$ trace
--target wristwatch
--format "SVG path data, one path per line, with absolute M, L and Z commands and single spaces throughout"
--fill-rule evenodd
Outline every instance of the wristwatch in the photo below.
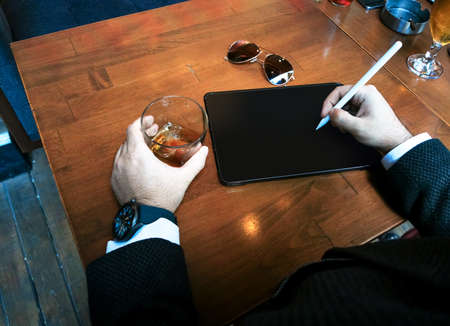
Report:
M 136 232 L 145 225 L 153 222 L 162 217 L 166 218 L 175 223 L 176 225 L 176 219 L 174 214 L 167 210 L 162 208 L 144 205 L 137 203 L 135 199 L 132 199 L 120 208 L 113 221 L 113 237 L 115 241 L 123 242 L 131 239 Z

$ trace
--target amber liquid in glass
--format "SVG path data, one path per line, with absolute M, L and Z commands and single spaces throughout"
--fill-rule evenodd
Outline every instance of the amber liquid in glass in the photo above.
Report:
M 450 0 L 436 0 L 434 4 L 433 4 L 430 21 L 430 27 L 432 36 L 434 41 L 439 43 L 443 46 L 450 43 Z
M 156 156 L 164 162 L 172 166 L 179 167 L 183 165 L 195 152 L 195 145 L 189 145 L 200 137 L 199 134 L 187 128 L 169 122 L 160 128 L 158 132 L 153 138 L 150 148 Z M 168 146 L 182 146 L 187 145 L 183 147 L 177 148 L 165 147 Z M 165 145 L 165 146 L 158 145 L 160 144 Z

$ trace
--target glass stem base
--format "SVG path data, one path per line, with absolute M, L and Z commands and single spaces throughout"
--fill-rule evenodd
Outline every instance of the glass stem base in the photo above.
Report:
M 436 58 L 437 54 L 441 47 L 440 43 L 434 43 L 431 47 L 429 51 L 424 54 L 415 54 L 408 57 L 407 62 L 408 67 L 410 71 L 422 78 L 427 79 L 435 79 L 439 78 L 442 74 L 444 70 L 440 62 Z

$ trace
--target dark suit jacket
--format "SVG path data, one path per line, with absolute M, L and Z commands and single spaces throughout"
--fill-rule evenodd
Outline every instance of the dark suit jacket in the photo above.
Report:
M 248 325 L 383 325 L 450 325 L 450 312 L 447 295 L 450 289 L 450 204 L 449 196 L 450 178 L 450 152 L 437 140 L 430 140 L 421 144 L 403 156 L 385 175 L 388 193 L 395 201 L 404 216 L 414 223 L 424 237 L 417 240 L 400 240 L 383 242 L 348 248 L 335 248 L 328 251 L 320 262 L 301 268 L 283 282 L 276 296 L 240 319 L 237 323 Z M 94 325 L 185 325 L 196 324 L 196 314 L 192 299 L 182 248 L 162 239 L 149 239 L 126 246 L 100 258 L 88 266 L 87 273 L 91 318 Z

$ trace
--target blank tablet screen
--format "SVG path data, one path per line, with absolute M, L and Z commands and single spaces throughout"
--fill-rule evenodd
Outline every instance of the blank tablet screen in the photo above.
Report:
M 219 177 L 224 185 L 236 185 L 249 182 L 364 168 L 379 160 L 379 155 L 375 150 L 360 144 L 350 134 L 343 134 L 329 123 L 317 131 L 315 129 L 321 118 L 320 114 L 323 101 L 338 84 L 328 84 L 310 85 L 208 93 L 204 97 L 206 109 L 209 117 L 210 131 Z

